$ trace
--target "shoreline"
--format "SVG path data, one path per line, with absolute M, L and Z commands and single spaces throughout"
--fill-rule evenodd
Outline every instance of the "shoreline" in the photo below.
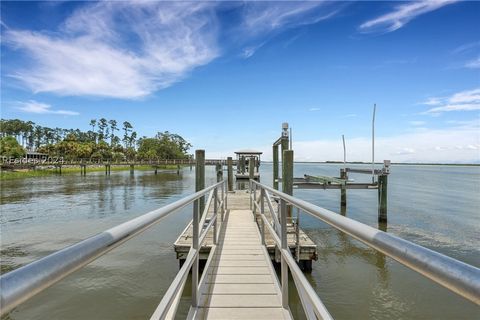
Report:
M 30 169 L 16 170 L 0 170 L 0 181 L 30 178 L 39 177 L 43 177 L 53 175 L 60 175 L 54 168 L 38 168 L 34 170 Z M 79 174 L 81 169 L 77 166 L 70 166 L 66 165 L 62 167 L 62 171 L 61 175 L 67 174 Z M 111 165 L 111 171 L 125 171 L 130 170 L 130 165 L 117 165 L 119 166 Z M 105 166 L 87 166 L 87 172 L 101 172 L 105 171 Z M 140 166 L 135 166 L 135 170 L 146 171 L 155 170 L 152 166 L 146 165 L 138 165 Z M 163 170 L 176 170 L 178 165 L 163 165 L 158 167 L 158 169 Z

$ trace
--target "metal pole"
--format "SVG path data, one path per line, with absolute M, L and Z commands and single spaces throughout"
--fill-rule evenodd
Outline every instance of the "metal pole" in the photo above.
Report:
M 218 195 L 217 188 L 215 188 L 214 191 L 213 202 L 214 200 L 214 210 L 212 218 L 215 218 L 213 229 L 213 244 L 217 245 L 217 237 L 218 235 L 217 231 L 218 205 L 217 200 L 218 202 Z
M 344 168 L 346 168 L 346 148 L 344 135 L 342 133 L 343 148 L 344 158 L 343 156 Z
M 264 208 L 265 210 L 264 202 L 265 190 L 262 188 L 260 188 L 260 213 L 263 217 L 264 213 Z M 262 224 L 261 225 L 261 237 L 262 245 L 265 245 L 265 224 L 262 218 L 261 220 Z
M 292 129 L 290 126 L 290 130 L 289 143 L 290 144 L 289 147 L 290 150 L 293 150 L 293 144 L 292 133 Z
M 193 207 L 192 236 L 192 249 L 199 251 L 199 212 L 203 211 L 199 210 L 200 202 L 199 200 L 195 200 Z M 192 270 L 192 307 L 197 307 L 198 303 L 198 290 L 199 268 L 199 253 L 195 258 L 193 263 Z
M 475 267 L 413 243 L 388 233 L 376 229 L 328 210 L 278 191 L 265 185 L 254 182 L 258 184 L 268 192 L 276 195 L 307 213 L 362 242 L 380 252 L 381 252 L 406 266 L 471 301 L 480 305 L 480 269 Z
M 256 198 L 256 192 L 257 186 L 255 183 L 253 186 L 253 199 L 254 203 L 253 208 L 253 213 L 255 217 L 256 211 L 256 205 L 255 207 L 256 200 L 257 196 Z
M 222 201 L 221 212 L 221 219 L 222 223 L 224 219 L 225 207 L 225 182 L 223 179 L 223 182 L 221 186 L 221 197 Z
M 288 265 L 283 255 L 282 254 L 281 263 L 281 281 L 282 289 L 281 287 L 282 295 L 282 304 L 283 308 L 288 308 Z M 287 228 L 286 223 L 287 209 L 287 205 L 285 200 L 281 199 L 280 202 L 280 214 L 281 218 L 280 222 L 281 226 L 281 250 L 285 249 L 288 250 L 287 237 Z
M 375 118 L 376 108 L 376 104 L 374 104 L 373 112 L 372 127 L 372 183 L 374 183 L 374 156 L 375 140 L 374 135 L 375 137 Z

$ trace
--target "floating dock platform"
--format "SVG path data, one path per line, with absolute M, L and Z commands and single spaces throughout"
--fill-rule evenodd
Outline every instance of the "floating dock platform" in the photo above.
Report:
M 318 259 L 317 249 L 316 245 L 301 228 L 298 228 L 298 237 L 297 234 L 297 228 L 294 219 L 290 219 L 290 223 L 287 222 L 288 236 L 287 234 L 288 246 L 296 259 L 299 265 L 302 270 L 308 272 L 312 270 L 312 261 Z M 177 239 L 174 244 L 174 250 L 181 266 L 185 260 L 192 244 L 192 223 L 190 222 Z M 250 190 L 237 190 L 228 194 L 228 210 L 250 210 Z M 272 261 L 280 263 L 280 254 L 270 233 L 266 232 L 265 235 L 266 249 Z M 204 263 L 207 259 L 213 244 L 213 231 L 210 231 L 207 236 L 200 250 L 200 260 Z M 254 219 L 253 212 L 251 216 L 252 221 L 256 221 L 258 226 L 260 222 L 259 212 Z M 214 211 L 209 211 L 205 224 L 208 224 Z M 267 209 L 265 215 L 272 220 Z M 278 210 L 278 208 L 273 200 L 274 204 L 274 210 Z M 238 239 L 239 245 L 242 245 L 242 239 Z

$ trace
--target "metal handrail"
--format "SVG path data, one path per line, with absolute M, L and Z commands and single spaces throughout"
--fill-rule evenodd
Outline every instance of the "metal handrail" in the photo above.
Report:
M 286 210 L 284 200 L 281 200 L 280 207 L 280 212 L 281 216 L 279 229 L 275 230 L 266 218 L 264 204 L 264 199 L 266 199 L 270 210 L 273 210 L 271 199 L 265 189 L 261 189 L 260 200 L 260 207 L 256 201 L 253 201 L 253 205 L 259 210 L 262 223 L 261 232 L 262 244 L 265 245 L 265 224 L 281 254 L 281 271 L 282 301 L 283 307 L 288 308 L 288 270 L 290 270 L 307 319 L 320 319 L 325 320 L 333 319 L 325 306 L 322 302 L 297 264 L 288 247 L 287 239 Z M 261 186 L 261 184 L 251 184 L 251 194 L 256 195 L 257 185 Z M 274 211 L 270 213 L 274 216 Z
M 128 221 L 47 256 L 10 272 L 0 277 L 0 302 L 1 306 L 0 315 L 4 314 L 65 277 L 79 269 L 160 221 L 163 218 L 195 201 L 213 190 L 217 190 L 220 186 L 225 187 L 225 181 L 222 181 L 177 201 Z
M 376 229 L 354 220 L 296 198 L 255 181 L 251 180 L 252 183 L 262 189 L 278 196 L 280 199 L 319 219 L 337 229 L 347 234 L 403 264 L 411 269 L 440 284 L 448 289 L 473 302 L 480 306 L 480 269 L 442 254 L 413 243 L 393 235 Z
M 178 306 L 179 301 L 179 297 L 183 291 L 190 269 L 193 275 L 197 273 L 197 279 L 192 276 L 192 306 L 196 306 L 199 293 L 198 288 L 198 262 L 200 249 L 211 227 L 213 226 L 213 246 L 209 254 L 210 257 L 215 250 L 218 234 L 217 224 L 219 207 L 220 209 L 222 223 L 226 207 L 222 204 L 226 201 L 227 193 L 225 190 L 226 184 L 222 183 L 222 199 L 219 206 L 218 188 L 212 189 L 206 206 L 204 212 L 202 220 L 198 226 L 202 226 L 212 202 L 214 206 L 212 217 L 207 225 L 199 235 L 198 229 L 193 228 L 192 241 L 192 246 L 182 267 L 179 271 L 164 295 L 162 299 L 150 319 L 153 320 L 165 319 L 173 317 Z M 198 222 L 197 212 L 194 209 L 194 215 L 191 223 L 194 227 Z

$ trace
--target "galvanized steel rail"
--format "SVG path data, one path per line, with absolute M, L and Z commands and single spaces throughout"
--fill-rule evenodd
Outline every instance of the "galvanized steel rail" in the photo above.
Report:
M 282 306 L 287 309 L 289 308 L 288 297 L 288 271 L 290 270 L 307 319 L 317 319 L 328 320 L 333 318 L 308 281 L 299 267 L 296 260 L 293 257 L 287 244 L 286 201 L 280 198 L 280 219 L 276 216 L 271 199 L 266 189 L 262 188 L 263 185 L 254 180 L 250 180 L 252 210 L 255 216 L 257 210 L 259 210 L 262 223 L 260 228 L 262 244 L 265 245 L 265 225 L 267 227 L 281 253 L 281 276 Z M 265 199 L 272 217 L 272 222 L 268 221 L 265 214 Z M 260 186 L 260 196 L 257 201 L 257 186 Z M 279 223 L 280 227 L 274 228 Z
M 255 191 L 258 187 L 265 194 L 272 193 L 280 198 L 280 213 L 283 219 L 287 203 L 315 217 L 390 257 L 465 298 L 480 306 L 480 269 L 398 237 L 371 227 L 328 210 L 299 199 L 252 180 L 251 179 L 252 194 L 256 195 Z M 282 245 L 282 265 L 284 259 L 288 259 L 287 249 Z M 283 231 L 283 223 L 280 218 Z
M 210 193 L 209 199 L 213 196 L 216 208 L 221 207 L 223 211 L 226 203 L 225 180 L 213 185 L 184 198 L 107 230 L 89 238 L 8 273 L 0 277 L 0 302 L 1 306 L 0 315 L 5 314 L 20 304 L 84 266 L 155 224 L 172 213 L 194 202 L 194 221 L 199 222 L 198 211 L 198 199 Z M 190 260 L 198 259 L 198 244 L 202 242 L 208 230 L 213 224 L 216 230 L 216 220 L 214 216 L 203 233 L 199 236 L 197 231 L 197 247 L 189 254 Z M 217 196 L 219 188 L 225 197 L 220 201 Z

